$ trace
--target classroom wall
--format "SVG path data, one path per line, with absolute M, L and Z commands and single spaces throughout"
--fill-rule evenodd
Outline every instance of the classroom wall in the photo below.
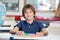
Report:
M 22 0 L 19 0 L 19 12 L 6 12 L 6 15 L 22 15 L 22 11 L 21 11 L 24 5 L 24 0 L 20 1 Z M 51 16 L 52 14 L 52 16 L 56 15 L 52 12 L 39 12 L 41 13 L 36 13 L 37 16 L 42 16 L 40 15 L 45 16 Z M 52 0 L 52 4 L 55 6 L 53 3 L 53 1 L 54 1 L 56 0 Z

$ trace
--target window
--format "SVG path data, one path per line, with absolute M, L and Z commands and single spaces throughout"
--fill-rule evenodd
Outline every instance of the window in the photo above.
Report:
M 6 8 L 7 11 L 12 12 L 18 12 L 19 10 L 19 0 L 0 0 L 1 2 L 5 4 Z
M 35 8 L 37 11 L 43 11 L 41 12 L 46 11 L 55 11 L 56 4 L 56 0 L 26 0 L 26 4 L 32 4 Z

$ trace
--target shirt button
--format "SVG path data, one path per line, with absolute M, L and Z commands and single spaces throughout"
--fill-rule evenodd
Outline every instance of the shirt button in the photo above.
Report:
M 30 29 L 30 26 L 29 27 Z

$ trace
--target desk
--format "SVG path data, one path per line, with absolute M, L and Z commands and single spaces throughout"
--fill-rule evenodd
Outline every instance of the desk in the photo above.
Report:
M 3 25 L 10 25 L 10 27 L 8 26 L 4 26 L 2 27 L 1 25 L 0 30 L 10 30 L 11 29 L 17 24 L 16 21 L 4 21 Z
M 39 37 L 35 37 L 29 36 L 31 37 L 27 36 L 21 36 L 13 35 L 14 39 L 48 39 L 48 36 Z
M 9 40 L 11 36 L 12 37 L 15 39 L 34 39 L 45 40 L 58 40 L 56 39 L 60 40 L 60 35 L 51 35 L 40 37 L 33 38 L 29 37 L 31 38 L 27 37 L 20 36 L 9 34 L 11 33 L 0 33 L 0 39 L 4 39 L 2 38 Z
M 12 37 L 15 39 L 47 39 L 48 37 L 49 36 L 40 37 L 32 38 L 27 36 L 23 36 L 13 35 L 9 33 L 0 33 L 0 39 L 4 39 L 2 38 L 7 39 L 9 40 L 11 36 Z
M 48 40 L 60 40 L 60 35 L 49 35 L 48 38 Z
M 9 40 L 11 36 L 12 37 L 15 39 L 34 39 L 47 40 L 60 40 L 60 27 L 49 27 L 48 30 L 49 34 L 48 32 L 48 36 L 39 37 L 33 38 L 27 36 L 25 37 L 26 36 L 22 37 L 24 36 L 13 35 L 9 33 L 0 33 L 0 40 L 2 39 L 6 40 L 5 39 Z

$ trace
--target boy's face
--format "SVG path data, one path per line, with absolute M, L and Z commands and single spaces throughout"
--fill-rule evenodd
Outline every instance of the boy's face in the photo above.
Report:
M 30 20 L 34 19 L 34 14 L 32 10 L 30 9 L 25 9 L 24 16 L 26 20 Z

